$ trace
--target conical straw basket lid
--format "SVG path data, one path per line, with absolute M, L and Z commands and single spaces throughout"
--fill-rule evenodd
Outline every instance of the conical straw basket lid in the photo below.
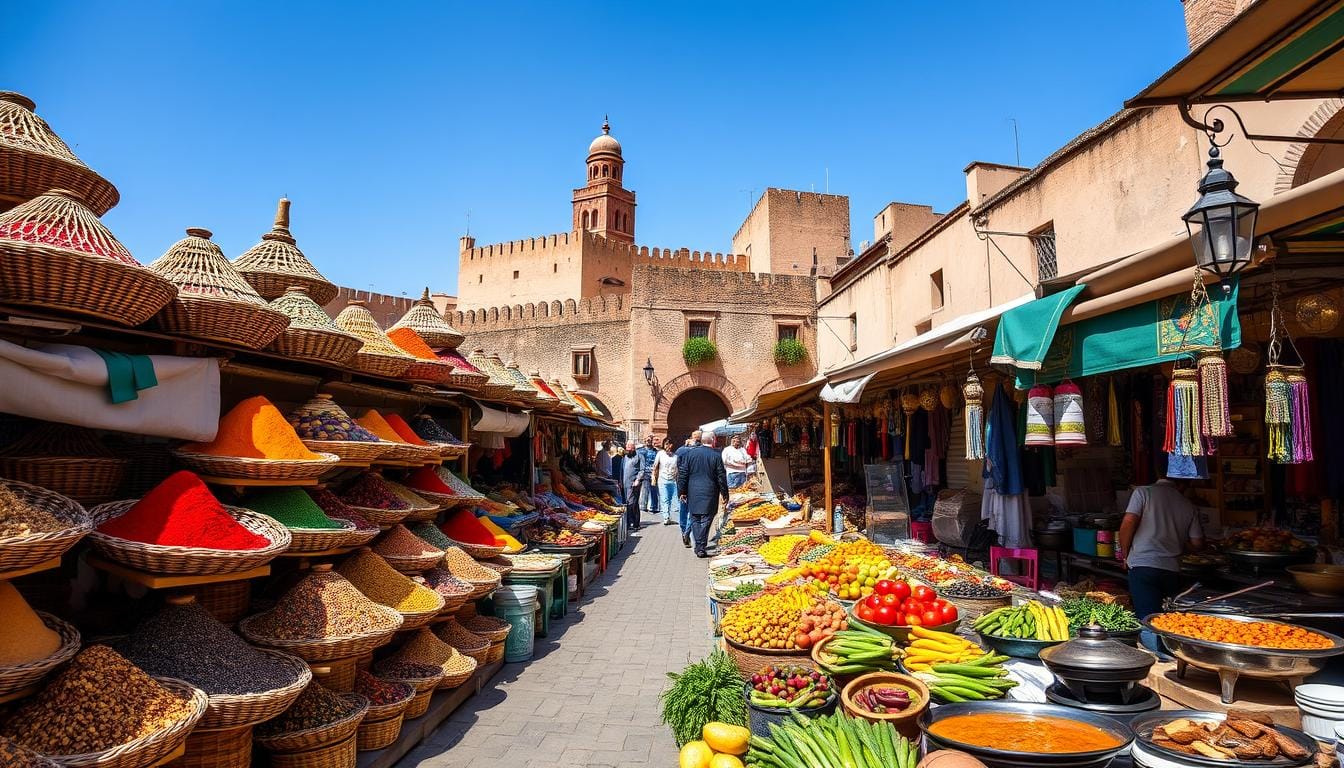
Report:
M 48 125 L 34 113 L 35 103 L 21 94 L 0 90 L 0 209 L 16 203 L 20 203 L 57 188 L 69 190 L 99 216 L 105 213 L 119 202 L 119 193 L 111 183 L 87 167 Z
M 149 267 L 177 285 L 180 296 L 206 296 L 265 307 L 266 303 L 237 271 L 224 255 L 219 246 L 209 239 L 212 233 L 202 228 L 187 228 L 186 237 L 174 244 Z
M 292 286 L 283 295 L 271 302 L 271 307 L 286 314 L 290 319 L 290 328 L 312 329 L 337 333 L 353 337 L 353 335 L 339 327 L 321 306 L 312 299 L 305 288 L 300 286 Z
M 488 375 L 477 367 L 458 351 L 453 349 L 444 349 L 438 351 L 438 357 L 453 365 L 454 373 L 475 376 L 482 378 L 488 378 Z
M 513 382 L 506 374 L 501 363 L 498 358 L 486 355 L 483 349 L 476 349 L 469 354 L 467 359 L 478 369 L 487 375 L 491 384 L 512 388 Z
M 413 360 L 417 359 L 402 350 L 388 339 L 362 301 L 351 301 L 347 307 L 338 315 L 335 321 L 338 327 L 364 341 L 364 347 L 359 350 L 362 354 L 376 354 Z
M 411 308 L 390 330 L 409 328 L 413 330 L 430 346 L 437 349 L 441 348 L 456 349 L 465 336 L 442 319 L 429 296 L 429 291 L 426 287 L 421 298 L 416 301 Z
M 304 286 L 316 304 L 325 305 L 336 297 L 339 289 L 318 271 L 297 246 L 289 228 L 290 200 L 280 198 L 272 230 L 262 236 L 261 241 L 240 255 L 234 262 L 234 266 L 264 299 L 275 299 L 292 286 Z
M 6 241 L 53 249 L 90 257 L 100 258 L 138 267 L 142 266 L 75 194 L 65 190 L 53 190 L 0 214 L 0 251 Z
M 531 383 L 518 367 L 516 362 L 511 361 L 504 366 L 505 372 L 514 384 L 516 390 L 529 396 L 536 397 L 538 393 Z

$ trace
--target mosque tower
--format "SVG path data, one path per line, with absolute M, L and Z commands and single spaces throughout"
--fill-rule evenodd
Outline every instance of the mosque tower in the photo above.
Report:
M 621 144 L 611 135 L 609 121 L 604 117 L 601 134 L 592 141 L 588 150 L 586 185 L 573 191 L 573 215 L 572 228 L 601 235 L 611 240 L 630 243 L 634 243 L 635 211 L 635 193 L 622 187 L 624 161 Z

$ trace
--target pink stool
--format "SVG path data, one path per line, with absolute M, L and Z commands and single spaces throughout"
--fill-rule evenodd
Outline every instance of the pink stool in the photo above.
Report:
M 1025 587 L 1034 591 L 1038 589 L 1039 553 L 1037 549 L 1025 548 L 1018 549 L 992 546 L 990 552 L 990 571 L 994 575 Z M 1004 559 L 1025 562 L 1027 574 L 1021 575 L 1004 575 L 1000 573 L 1000 561 Z
M 911 537 L 916 540 L 926 543 L 935 543 L 932 524 L 928 522 L 923 522 L 911 521 Z

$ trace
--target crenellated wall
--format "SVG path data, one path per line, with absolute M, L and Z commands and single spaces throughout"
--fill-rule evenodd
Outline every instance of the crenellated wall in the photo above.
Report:
M 576 301 L 572 299 L 455 311 L 448 315 L 450 324 L 465 334 L 488 330 L 499 330 L 553 324 L 570 324 L 629 319 L 629 294 L 613 294 L 586 298 Z

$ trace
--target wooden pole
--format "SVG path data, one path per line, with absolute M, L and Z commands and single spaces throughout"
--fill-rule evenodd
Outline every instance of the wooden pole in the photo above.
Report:
M 470 408 L 464 404 L 460 409 L 461 415 L 460 439 L 464 442 L 471 442 L 469 435 L 470 423 Z M 461 460 L 461 474 L 463 478 L 469 482 L 470 461 L 469 450 L 463 456 Z
M 822 438 L 820 442 L 823 455 L 824 511 L 825 526 L 827 531 L 834 533 L 833 520 L 832 460 L 830 444 L 832 408 L 831 402 L 823 401 L 823 423 Z

